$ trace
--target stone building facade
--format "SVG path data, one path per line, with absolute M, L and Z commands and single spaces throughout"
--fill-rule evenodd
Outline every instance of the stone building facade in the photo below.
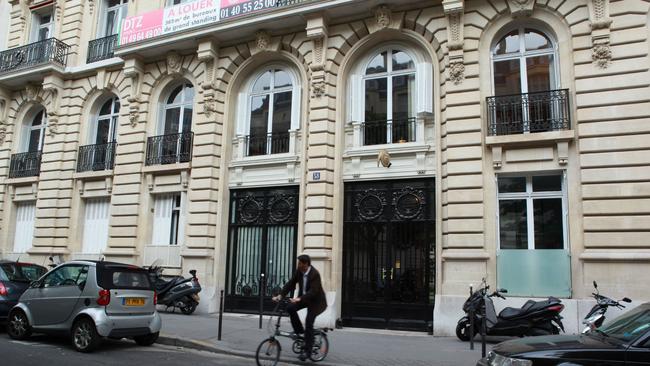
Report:
M 197 269 L 203 287 L 201 311 L 216 311 L 220 290 L 225 290 L 227 311 L 255 312 L 260 294 L 268 299 L 293 269 L 295 254 L 308 253 L 323 276 L 330 306 L 322 321 L 347 325 L 432 330 L 437 334 L 452 334 L 470 285 L 478 286 L 484 277 L 490 285 L 509 288 L 511 297 L 497 306 L 518 305 L 530 297 L 561 296 L 569 330 L 576 330 L 589 305 L 592 280 L 609 295 L 647 301 L 650 285 L 638 279 L 650 276 L 650 101 L 650 3 L 642 0 L 611 0 L 231 1 L 230 11 L 250 13 L 187 29 L 118 46 L 119 21 L 160 9 L 192 5 L 188 1 L 79 0 L 57 1 L 12 1 L 7 51 L 0 53 L 0 250 L 1 256 L 44 263 L 49 257 L 117 260 L 142 265 L 161 263 L 170 275 Z

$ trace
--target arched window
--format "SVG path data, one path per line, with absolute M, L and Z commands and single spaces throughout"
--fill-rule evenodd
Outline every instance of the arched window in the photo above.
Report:
M 164 119 L 163 132 L 165 135 L 178 134 L 191 131 L 192 117 L 193 108 L 194 88 L 192 84 L 188 82 L 185 82 L 173 89 L 167 98 L 164 105 Z
M 104 102 L 94 116 L 90 130 L 89 141 L 89 145 L 79 146 L 79 153 L 77 163 L 77 172 L 107 170 L 113 169 L 116 143 L 118 121 L 119 117 L 120 103 L 119 99 L 115 96 L 111 96 Z
M 491 111 L 489 134 L 500 135 L 555 130 L 568 128 L 568 97 L 566 91 L 559 90 L 556 46 L 550 37 L 541 31 L 522 26 L 507 33 L 494 44 L 492 51 L 494 97 L 488 99 L 488 107 Z
M 292 127 L 294 82 L 292 77 L 287 71 L 275 68 L 264 71 L 254 82 L 249 92 L 248 129 L 248 147 L 247 152 L 248 156 L 273 154 L 289 152 L 290 136 L 289 131 Z
M 93 132 L 92 142 L 98 145 L 108 144 L 116 141 L 117 134 L 116 132 L 118 124 L 120 105 L 120 100 L 116 97 L 111 97 L 101 107 L 96 117 L 96 121 Z
M 46 110 L 42 108 L 37 112 L 36 112 L 30 120 L 27 126 L 27 132 L 25 148 L 27 152 L 34 152 L 41 151 L 43 147 L 45 135 L 45 130 L 47 126 L 47 115 Z

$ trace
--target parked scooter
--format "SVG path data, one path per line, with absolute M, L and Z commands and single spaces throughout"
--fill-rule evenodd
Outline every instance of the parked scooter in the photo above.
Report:
M 489 287 L 483 278 L 483 286 L 471 295 L 463 305 L 463 310 L 467 315 L 461 318 L 457 324 L 456 335 L 461 341 L 469 341 L 471 322 L 469 316 L 473 311 L 474 317 L 474 334 L 479 334 L 482 326 L 483 306 L 485 306 L 486 335 L 499 336 L 529 336 L 559 334 L 560 328 L 564 333 L 564 327 L 561 321 L 560 312 L 565 308 L 559 299 L 551 297 L 543 301 L 528 300 L 521 308 L 514 308 L 508 307 L 504 309 L 497 315 L 493 304 L 492 297 L 506 298 L 501 294 L 507 293 L 507 289 L 498 289 L 490 294 Z
M 592 330 L 599 328 L 603 323 L 605 319 L 605 314 L 611 305 L 620 309 L 626 308 L 620 302 L 599 294 L 599 293 L 596 281 L 592 281 L 596 292 L 591 294 L 597 302 L 585 317 L 582 323 L 587 326 L 583 329 L 582 333 L 586 333 Z M 626 297 L 625 297 L 619 301 L 630 303 L 632 300 Z
M 156 290 L 157 296 L 157 301 L 158 305 L 163 305 L 167 307 L 179 308 L 183 314 L 190 315 L 195 311 L 199 303 L 200 298 L 198 294 L 202 290 L 196 275 L 196 270 L 189 271 L 192 277 L 186 278 L 179 276 L 172 277 L 169 281 L 162 278 L 163 268 L 155 262 L 149 268 L 149 276 Z

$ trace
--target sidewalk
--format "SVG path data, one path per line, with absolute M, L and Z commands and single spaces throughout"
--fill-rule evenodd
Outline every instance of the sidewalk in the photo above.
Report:
M 453 337 L 434 337 L 424 333 L 352 328 L 343 328 L 329 333 L 330 351 L 325 361 L 318 364 L 337 366 L 350 365 L 395 366 L 399 365 L 410 366 L 474 366 L 482 353 L 480 343 L 475 343 L 475 351 L 469 351 L 469 343 L 464 343 Z M 223 314 L 222 341 L 218 341 L 218 316 L 214 315 L 186 315 L 161 312 L 163 323 L 159 343 L 202 349 L 213 352 L 233 354 L 241 356 L 253 357 L 259 343 L 269 335 L 267 329 L 268 317 L 264 317 L 263 328 L 259 329 L 259 317 L 254 315 Z M 291 350 L 291 343 L 289 339 L 281 338 L 283 362 L 300 363 Z M 287 318 L 283 318 L 282 329 L 289 330 L 291 326 Z M 488 350 L 492 347 L 488 343 Z

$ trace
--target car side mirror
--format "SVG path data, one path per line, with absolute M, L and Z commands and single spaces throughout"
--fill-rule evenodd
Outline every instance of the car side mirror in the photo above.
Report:
M 628 303 L 631 303 L 632 301 L 632 300 L 626 297 L 625 297 L 621 300 Z

